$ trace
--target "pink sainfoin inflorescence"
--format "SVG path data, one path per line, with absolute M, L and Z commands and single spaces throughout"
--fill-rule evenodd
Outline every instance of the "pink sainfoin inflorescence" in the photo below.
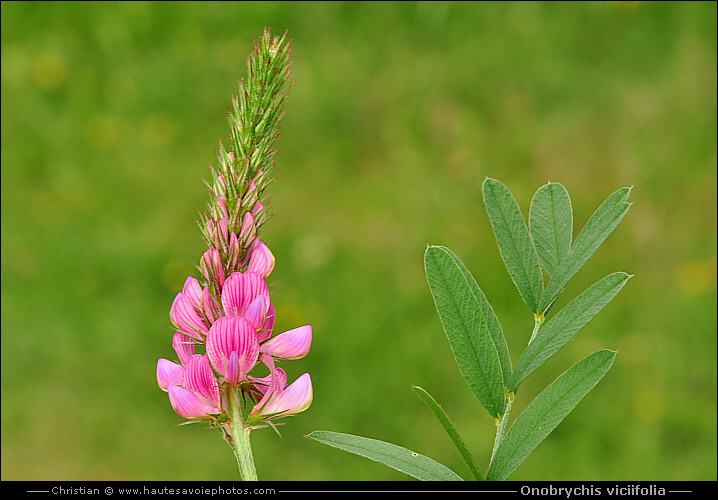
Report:
M 176 330 L 172 342 L 179 362 L 160 359 L 157 366 L 157 380 L 161 389 L 165 390 L 176 413 L 188 420 L 205 420 L 231 434 L 229 422 L 236 405 L 228 401 L 250 401 L 253 406 L 242 425 L 252 428 L 267 425 L 270 420 L 302 412 L 311 404 L 313 395 L 310 375 L 305 373 L 289 386 L 286 372 L 277 366 L 279 360 L 301 359 L 309 352 L 312 336 L 311 326 L 305 326 L 274 335 L 275 313 L 266 280 L 274 268 L 275 258 L 258 234 L 268 217 L 264 195 L 275 160 L 275 142 L 289 88 L 290 43 L 285 43 L 285 37 L 274 39 L 266 28 L 248 61 L 248 83 L 241 79 L 237 96 L 232 96 L 232 105 L 228 113 L 231 130 L 231 151 L 227 153 L 221 141 L 218 152 L 219 166 L 213 169 L 208 208 L 198 221 L 208 249 L 201 258 L 199 265 L 203 282 L 189 276 L 171 307 L 170 318 Z
M 256 402 L 249 414 L 248 425 L 258 427 L 269 420 L 299 413 L 308 408 L 313 398 L 311 379 L 307 372 L 288 386 L 286 372 L 277 366 L 277 361 L 303 358 L 308 353 L 312 338 L 312 327 L 307 325 L 274 336 L 275 309 L 272 303 L 266 280 L 274 268 L 275 258 L 265 243 L 258 238 L 258 218 L 262 222 L 265 217 L 264 207 L 258 196 L 256 180 L 247 181 L 233 173 L 234 153 L 223 153 L 221 170 L 233 176 L 231 184 L 226 181 L 225 175 L 215 173 L 215 182 L 210 192 L 214 201 L 200 222 L 210 248 L 202 257 L 199 265 L 204 281 L 203 285 L 194 277 L 188 277 L 181 292 L 176 297 L 170 311 L 170 318 L 176 330 L 172 341 L 179 363 L 161 358 L 157 366 L 157 380 L 160 388 L 168 392 L 171 405 L 177 414 L 186 419 L 203 419 L 219 425 L 227 421 L 227 391 L 238 390 Z M 255 369 L 269 373 L 261 378 L 252 374 Z M 260 169 L 254 179 L 264 181 L 264 174 Z M 240 196 L 231 196 L 231 192 L 240 190 Z M 246 189 L 237 189 L 244 182 Z

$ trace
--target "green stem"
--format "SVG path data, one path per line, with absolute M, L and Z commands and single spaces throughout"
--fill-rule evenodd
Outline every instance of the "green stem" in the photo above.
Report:
M 497 427 L 494 445 L 491 457 L 491 461 L 493 460 L 494 456 L 500 445 L 505 435 L 510 413 L 514 399 L 514 392 L 509 390 L 509 388 L 505 388 L 506 404 L 504 414 L 500 416 L 500 418 L 496 419 L 496 427 Z M 544 313 L 534 313 L 535 324 L 529 341 L 529 345 L 533 341 L 545 319 Z
M 545 318 L 544 313 L 534 313 L 535 324 L 529 342 L 529 346 L 532 341 L 533 341 L 541 326 Z
M 231 421 L 231 429 L 232 437 L 231 446 L 236 457 L 241 479 L 247 481 L 256 481 L 258 480 L 251 447 L 250 438 L 251 429 L 245 428 L 242 416 L 242 410 L 241 401 L 238 390 L 233 387 L 229 387 L 227 391 L 228 399 L 228 411 Z
M 500 445 L 505 435 L 511 409 L 514 399 L 514 392 L 509 392 L 506 388 L 506 404 L 504 413 L 500 418 L 496 419 L 496 435 L 493 449 L 491 457 L 491 461 L 493 461 L 494 456 Z

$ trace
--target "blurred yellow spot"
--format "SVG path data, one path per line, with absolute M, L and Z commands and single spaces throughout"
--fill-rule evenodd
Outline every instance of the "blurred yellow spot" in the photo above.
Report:
M 312 270 L 320 267 L 327 263 L 331 259 L 334 249 L 334 245 L 332 240 L 328 235 L 317 233 L 308 235 L 297 241 L 293 247 L 292 256 L 296 266 L 307 270 Z
M 149 146 L 161 146 L 166 145 L 172 142 L 176 134 L 177 128 L 172 120 L 166 116 L 158 113 L 147 116 L 142 125 L 142 138 Z
M 650 357 L 652 344 L 646 334 L 642 332 L 631 332 L 621 337 L 619 341 L 618 349 L 621 354 L 621 359 L 631 364 L 636 368 L 640 368 L 647 363 Z
M 665 410 L 665 400 L 663 395 L 659 391 L 649 389 L 642 392 L 638 392 L 634 399 L 634 412 L 639 419 L 645 423 L 650 424 L 656 423 L 661 421 Z
M 675 280 L 677 288 L 684 294 L 688 296 L 696 295 L 716 288 L 716 257 L 714 256 L 704 260 L 689 260 L 682 263 L 676 268 L 675 275 Z
M 91 118 L 86 125 L 85 130 L 85 141 L 92 147 L 102 150 L 112 149 L 116 145 L 119 134 L 119 120 L 115 117 L 100 117 L 96 116 Z
M 33 66 L 33 78 L 37 87 L 44 90 L 51 91 L 55 90 L 61 87 L 65 81 L 67 76 L 67 72 L 64 62 L 57 56 L 46 55 L 38 59 Z

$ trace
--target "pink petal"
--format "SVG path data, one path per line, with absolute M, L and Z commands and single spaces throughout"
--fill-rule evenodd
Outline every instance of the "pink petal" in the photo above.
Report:
M 256 330 L 260 330 L 264 324 L 266 317 L 266 310 L 267 308 L 265 298 L 260 295 L 254 299 L 247 309 L 244 316 L 254 328 Z
M 264 169 L 260 169 L 255 176 L 252 181 L 253 182 L 260 182 L 260 180 L 263 181 L 265 180 L 265 174 L 263 170 Z
M 263 328 L 258 333 L 258 338 L 260 343 L 270 338 L 274 326 L 276 315 L 274 306 L 270 303 L 265 322 Z
M 255 365 L 259 355 L 259 342 L 254 329 L 244 317 L 223 316 L 214 323 L 207 337 L 206 352 L 212 365 L 220 375 L 226 376 L 229 357 L 233 351 L 237 352 L 240 369 L 242 373 L 247 374 Z
M 270 398 L 268 403 L 259 412 L 261 415 L 270 416 L 274 415 L 283 416 L 299 413 L 305 410 L 311 405 L 313 398 L 313 393 L 310 375 L 305 373 L 283 391 L 275 394 Z
M 183 292 L 185 296 L 188 296 L 191 301 L 192 306 L 199 308 L 201 303 L 201 297 L 202 289 L 200 284 L 197 279 L 190 276 L 187 279 L 183 288 Z
M 183 376 L 184 368 L 180 365 L 174 362 L 162 358 L 158 360 L 157 369 L 157 379 L 158 385 L 162 390 L 167 391 L 168 386 L 172 384 L 181 384 Z
M 195 339 L 202 340 L 202 334 L 206 334 L 208 330 L 199 312 L 195 309 L 193 297 L 180 291 L 176 297 L 170 311 L 170 319 L 177 328 Z M 200 299 L 202 292 L 200 290 Z M 194 293 L 192 290 L 190 293 Z
M 235 272 L 226 279 L 223 287 L 221 300 L 226 314 L 232 316 L 243 316 L 251 303 L 260 295 L 264 296 L 268 307 L 270 301 L 269 292 L 265 280 L 256 273 L 250 272 L 243 274 L 239 272 Z
M 176 385 L 170 385 L 168 388 L 170 403 L 177 414 L 182 417 L 188 419 L 204 417 L 211 413 L 220 413 L 219 409 L 208 405 L 197 395 L 183 388 Z
M 229 219 L 225 212 L 224 216 L 217 221 L 211 217 L 207 220 L 206 228 L 206 232 L 213 247 L 225 249 L 226 251 L 228 240 L 228 229 Z M 226 201 L 223 209 L 226 211 Z M 222 196 L 219 200 L 225 200 Z
M 219 242 L 217 236 L 216 223 L 214 218 L 210 217 L 207 221 L 205 227 L 205 234 L 209 235 L 209 239 L 214 246 L 219 246 Z
M 223 195 L 217 199 L 217 203 L 220 207 L 222 211 L 223 214 L 228 217 L 229 214 L 226 203 L 226 199 Z
M 247 270 L 249 272 L 253 272 L 265 278 L 271 274 L 275 264 L 275 258 L 265 243 L 259 242 L 252 250 L 250 254 L 249 264 Z
M 260 391 L 263 394 L 267 394 L 266 393 L 269 388 L 272 381 L 272 375 L 271 373 L 265 377 L 249 377 L 255 384 L 256 389 Z M 287 376 L 285 371 L 281 368 L 276 368 L 274 372 L 275 378 L 275 383 L 280 391 L 285 389 L 287 384 Z
M 233 385 L 237 385 L 244 378 L 240 368 L 239 357 L 237 351 L 232 351 L 229 357 L 227 368 L 227 373 L 225 381 Z
M 256 233 L 256 229 L 253 217 L 251 213 L 247 212 L 244 216 L 241 229 L 240 228 L 239 240 L 247 242 L 254 240 Z
M 269 379 L 269 383 L 267 387 L 264 391 L 264 395 L 253 409 L 249 415 L 253 415 L 257 413 L 275 393 L 281 391 L 285 387 L 280 387 L 279 382 L 279 375 L 275 366 L 274 358 L 270 355 L 266 354 L 262 354 L 261 359 L 263 364 L 268 367 L 270 372 Z M 285 384 L 286 386 L 286 379 Z
M 218 318 L 222 316 L 222 312 L 218 303 L 212 296 L 210 292 L 209 287 L 208 287 L 203 290 L 202 299 L 202 308 L 205 315 L 210 322 L 210 324 L 214 323 Z
M 225 313 L 230 316 L 237 316 L 241 314 L 240 310 L 243 303 L 244 277 L 241 272 L 234 272 L 226 279 L 222 290 L 221 299 Z
M 247 208 L 251 207 L 256 203 L 258 198 L 257 187 L 256 183 L 253 180 L 249 182 L 248 187 L 245 194 L 242 199 L 242 205 Z M 251 214 L 254 215 L 254 213 Z
M 222 248 L 226 249 L 228 244 L 228 232 L 229 218 L 230 217 L 226 216 L 221 218 L 218 225 L 218 229 L 219 237 L 221 238 L 220 242 L 222 246 Z
M 252 214 L 256 221 L 257 216 L 264 207 L 260 200 L 257 200 L 252 209 L 250 213 Z
M 183 377 L 182 387 L 198 395 L 204 399 L 205 403 L 215 407 L 220 407 L 220 400 L 218 384 L 215 376 L 205 355 L 196 354 L 186 364 Z
M 288 359 L 299 359 L 305 356 L 310 351 L 312 336 L 312 328 L 309 324 L 283 333 L 269 340 L 260 346 L 260 352 L 267 353 L 279 358 Z
M 227 262 L 230 269 L 234 269 L 237 263 L 240 252 L 240 245 L 237 236 L 234 231 L 232 231 L 229 238 L 229 246 Z
M 212 247 L 205 252 L 201 260 L 201 269 L 204 276 L 208 283 L 215 282 L 219 283 L 220 287 L 222 286 L 225 280 L 224 270 L 219 251 L 217 248 Z M 201 302 L 201 295 L 200 297 L 200 304 Z
M 195 350 L 196 342 L 190 337 L 179 331 L 174 334 L 172 345 L 177 354 L 182 365 L 186 365 L 187 361 L 195 354 Z

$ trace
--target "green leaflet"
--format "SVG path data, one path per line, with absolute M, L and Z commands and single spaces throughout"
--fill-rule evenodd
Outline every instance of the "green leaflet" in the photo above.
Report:
M 506 480 L 526 458 L 554 429 L 601 379 L 612 365 L 616 352 L 608 350 L 600 350 L 581 360 L 560 376 L 540 394 L 536 398 L 515 421 L 502 441 L 490 465 L 486 476 L 487 480 Z
M 429 408 L 442 425 L 456 447 L 469 468 L 476 481 L 481 481 L 485 479 L 479 469 L 477 464 L 460 435 L 441 407 L 430 394 L 421 387 L 415 386 L 414 388 L 417 393 Z
M 455 254 L 446 248 L 447 251 L 463 274 L 478 304 L 484 319 L 484 323 L 481 323 L 480 328 L 487 327 L 496 348 L 499 358 L 503 375 L 504 385 L 507 385 L 512 371 L 511 361 L 508 346 L 499 321 L 491 306 L 473 276 Z
M 532 200 L 529 215 L 529 222 L 530 234 L 541 262 L 549 276 L 553 276 L 559 265 L 567 255 L 571 247 L 573 227 L 573 215 L 570 197 L 564 186 L 559 183 L 548 183 L 538 189 Z
M 624 187 L 611 194 L 594 213 L 576 239 L 568 254 L 559 265 L 543 293 L 538 307 L 541 312 L 545 311 L 568 282 L 595 252 L 621 221 L 630 207 L 630 203 L 625 203 L 632 189 Z
M 477 298 L 474 294 L 463 271 L 456 262 L 457 258 L 446 247 L 432 246 L 425 251 L 425 270 L 433 298 L 453 353 L 463 377 L 482 405 L 493 417 L 498 418 L 503 412 L 505 401 L 502 367 L 499 356 Z
M 461 477 L 445 466 L 429 458 L 402 447 L 389 443 L 373 439 L 347 434 L 328 431 L 315 431 L 306 436 L 320 442 L 376 461 L 421 480 L 430 481 L 462 481 Z
M 521 382 L 562 347 L 605 306 L 610 302 L 623 287 L 631 276 L 622 272 L 616 272 L 605 277 L 585 291 L 565 307 L 553 318 L 540 329 L 519 360 L 515 370 L 511 377 L 510 390 L 515 391 Z
M 487 178 L 482 185 L 483 196 L 486 207 L 502 258 L 511 277 L 526 304 L 535 312 L 540 312 L 539 304 L 543 291 L 543 279 L 537 253 L 529 233 L 526 223 L 512 194 L 506 186 L 496 179 Z

